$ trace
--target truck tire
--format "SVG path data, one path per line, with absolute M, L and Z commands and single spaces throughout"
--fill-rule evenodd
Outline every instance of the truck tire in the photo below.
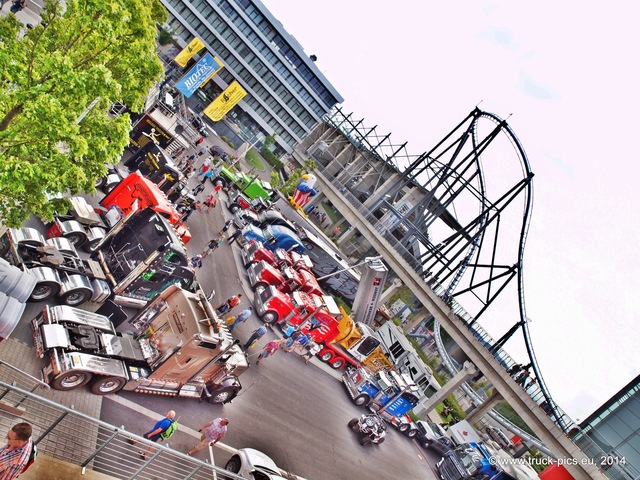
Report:
M 370 445 L 372 442 L 371 438 L 369 436 L 365 436 L 360 439 L 360 445 L 366 446 L 364 445 Z
M 414 428 L 410 428 L 405 434 L 408 438 L 412 439 L 413 438 L 417 435 L 417 430 Z
M 261 317 L 263 322 L 270 325 L 274 325 L 278 320 L 279 318 L 278 313 L 272 310 L 268 310 Z
M 319 353 L 318 356 L 320 359 L 322 361 L 326 363 L 330 362 L 333 357 L 333 353 L 332 352 L 328 350 L 324 350 Z
M 60 296 L 60 301 L 64 304 L 71 306 L 77 306 L 82 304 L 90 300 L 93 295 L 93 290 L 82 287 L 78 287 L 70 290 L 61 295 Z
M 58 294 L 60 289 L 60 285 L 53 281 L 43 281 L 37 283 L 30 296 L 28 301 L 36 302 L 45 301 L 50 299 L 54 297 Z
M 90 381 L 93 375 L 88 372 L 80 372 L 70 371 L 72 372 L 67 372 L 54 379 L 51 383 L 51 388 L 62 391 L 66 391 L 75 389 L 85 385 Z
M 87 239 L 86 232 L 77 230 L 73 230 L 67 232 L 63 234 L 63 237 L 67 239 L 72 244 L 77 248 L 81 247 L 85 243 Z
M 224 388 L 219 391 L 207 399 L 208 402 L 212 404 L 224 404 L 229 402 L 234 399 L 237 394 L 236 390 L 232 388 Z
M 252 287 L 253 289 L 253 291 L 257 293 L 259 290 L 263 290 L 267 288 L 268 286 L 268 284 L 264 282 L 258 282 Z
M 378 445 L 384 442 L 384 441 L 386 437 L 384 437 L 380 438 L 377 442 L 374 442 Z
M 420 443 L 423 448 L 430 448 L 431 446 L 431 442 L 427 440 L 426 440 Z
M 126 383 L 126 379 L 121 377 L 111 376 L 99 376 L 94 378 L 90 388 L 92 393 L 98 395 L 106 395 L 115 393 L 119 391 L 124 387 Z
M 333 369 L 338 370 L 342 368 L 345 364 L 346 363 L 344 359 L 339 357 L 338 357 L 331 361 L 330 365 Z
M 358 419 L 357 418 L 353 418 L 355 419 L 350 420 L 348 424 L 349 428 L 355 430 L 358 423 Z
M 358 406 L 364 406 L 369 404 L 371 399 L 369 395 L 365 394 L 360 394 L 353 399 L 353 403 Z
M 226 187 L 226 182 L 224 178 L 219 176 L 212 179 L 211 182 L 214 186 L 221 185 L 223 189 L 224 188 Z
M 229 212 L 235 215 L 236 213 L 242 209 L 242 208 L 239 204 L 235 203 L 231 203 L 228 207 Z
M 229 459 L 226 464 L 225 467 L 226 470 L 233 473 L 239 473 L 241 466 L 240 458 L 236 455 L 235 455 Z

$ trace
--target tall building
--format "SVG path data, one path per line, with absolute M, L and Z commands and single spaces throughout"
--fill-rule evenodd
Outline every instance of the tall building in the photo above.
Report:
M 607 476 L 613 479 L 640 479 L 640 374 L 632 381 L 606 402 L 580 424 L 580 430 L 574 437 L 575 443 L 604 469 Z
M 315 57 L 310 58 L 299 44 L 259 0 L 160 0 L 169 12 L 169 24 L 184 45 L 197 36 L 202 40 L 208 50 L 222 61 L 224 68 L 204 87 L 205 101 L 211 100 L 235 79 L 249 93 L 229 115 L 241 129 L 246 140 L 251 141 L 255 138 L 277 132 L 277 144 L 280 149 L 288 152 L 336 105 L 344 100 L 314 64 Z

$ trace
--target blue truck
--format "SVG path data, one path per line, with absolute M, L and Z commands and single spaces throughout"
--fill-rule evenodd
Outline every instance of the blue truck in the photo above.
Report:
M 445 453 L 443 457 L 436 465 L 441 480 L 515 480 L 513 476 L 504 471 L 491 461 L 492 454 L 489 452 L 484 444 L 480 442 L 470 442 L 459 446 Z
M 418 404 L 420 397 L 420 392 L 419 388 L 408 375 L 395 372 L 382 370 L 372 373 L 362 366 L 345 372 L 342 377 L 342 381 L 347 391 L 355 404 L 359 406 L 366 406 L 372 411 L 377 413 L 385 420 L 407 436 L 414 436 L 417 431 L 411 427 L 411 423 L 406 419 L 406 414 Z
M 279 248 L 289 251 L 294 251 L 300 254 L 304 253 L 304 246 L 299 237 L 288 228 L 278 225 L 269 225 L 262 229 L 252 225 L 248 225 L 242 229 L 242 235 L 245 242 L 256 241 L 262 242 L 264 246 L 270 250 L 274 251 Z

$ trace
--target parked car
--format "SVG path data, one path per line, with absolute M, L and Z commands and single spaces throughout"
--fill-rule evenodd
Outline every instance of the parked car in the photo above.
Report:
M 199 116 L 193 116 L 192 120 L 191 121 L 192 125 L 198 130 L 202 129 L 204 126 L 204 124 L 202 118 Z
M 501 429 L 492 426 L 488 426 L 485 430 L 489 437 L 499 444 L 503 448 L 513 448 L 513 443 L 505 434 Z
M 262 452 L 251 448 L 241 448 L 226 463 L 225 469 L 231 472 L 236 473 L 245 478 L 252 478 L 264 480 L 284 480 L 288 477 L 281 476 L 280 469 L 272 459 Z
M 223 161 L 228 162 L 229 162 L 229 157 L 228 155 L 221 147 L 217 146 L 212 146 L 211 148 L 210 146 L 210 151 L 213 156 L 219 156 Z
M 430 421 L 418 420 L 415 425 L 417 432 L 415 437 L 423 448 L 429 448 L 443 455 L 455 446 L 451 440 L 446 435 L 443 429 L 438 425 Z

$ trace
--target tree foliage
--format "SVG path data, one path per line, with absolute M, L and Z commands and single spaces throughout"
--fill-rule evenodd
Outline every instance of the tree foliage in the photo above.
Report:
M 126 0 L 107 2 L 92 0 L 68 0 L 62 6 L 58 0 L 46 0 L 40 23 L 27 31 L 12 14 L 0 19 L 0 220 L 7 226 L 19 226 L 32 212 L 43 219 L 51 219 L 55 210 L 65 210 L 65 200 L 51 198 L 62 193 L 74 194 L 93 191 L 95 180 L 106 172 L 105 164 L 118 162 L 127 143 L 131 123 L 127 114 L 111 118 L 107 113 L 112 103 L 121 102 L 135 111 L 142 111 L 149 88 L 163 75 L 163 68 L 155 52 L 156 24 L 166 22 L 166 12 L 158 1 Z
M 304 174 L 309 173 L 313 171 L 317 168 L 315 161 L 311 159 L 307 159 L 305 163 L 303 168 L 298 168 L 292 171 L 287 181 L 283 183 L 278 187 L 282 194 L 286 196 L 292 196 L 295 191 L 297 186 L 301 179 Z

